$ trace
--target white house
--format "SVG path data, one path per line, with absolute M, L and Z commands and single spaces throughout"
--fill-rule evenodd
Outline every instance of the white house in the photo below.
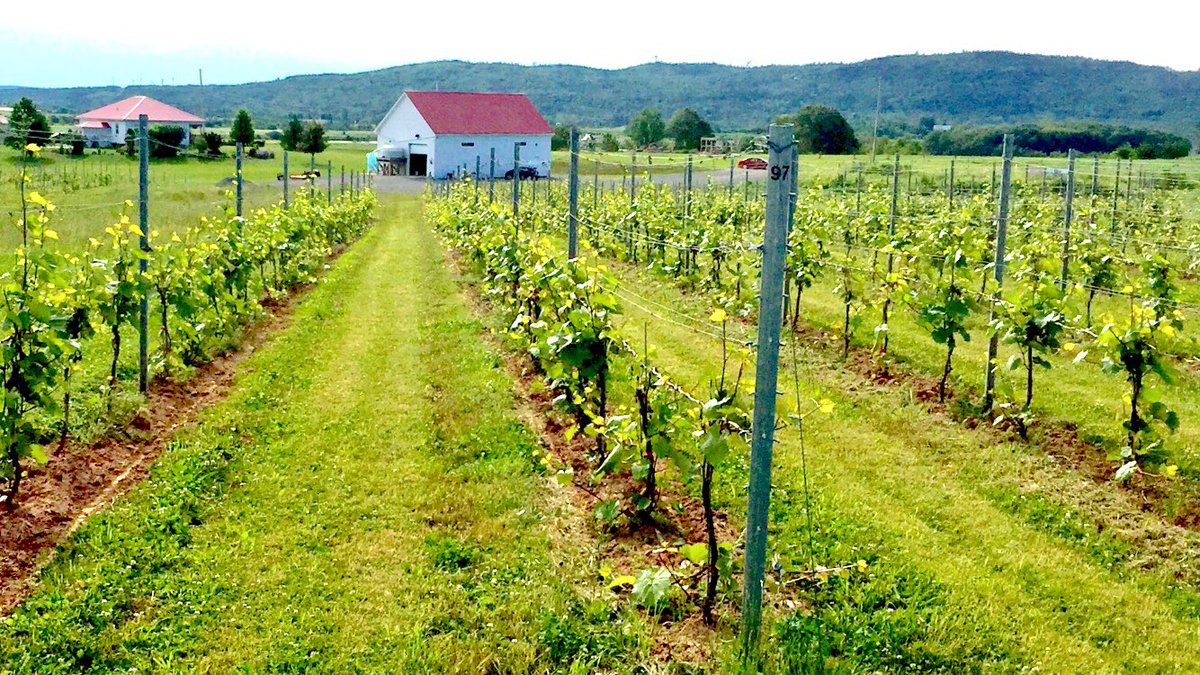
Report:
M 106 147 L 124 143 L 128 130 L 137 130 L 139 115 L 147 114 L 150 126 L 180 126 L 184 131 L 183 147 L 190 144 L 193 129 L 203 128 L 204 122 L 202 118 L 146 96 L 134 96 L 124 100 L 78 115 L 76 123 L 90 147 Z
M 453 175 L 474 174 L 478 163 L 481 179 L 490 176 L 494 152 L 496 178 L 510 177 L 514 167 L 514 147 L 519 153 L 520 166 L 540 177 L 549 177 L 550 169 L 552 128 L 524 94 L 453 92 L 408 92 L 403 93 L 376 127 L 377 141 L 376 155 L 382 171 L 403 175 L 445 178 Z

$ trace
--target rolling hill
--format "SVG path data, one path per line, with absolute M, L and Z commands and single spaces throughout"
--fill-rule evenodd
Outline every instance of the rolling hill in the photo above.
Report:
M 773 117 L 813 102 L 831 104 L 845 111 L 856 126 L 866 127 L 874 112 L 877 87 L 881 90 L 885 117 L 915 119 L 926 114 L 948 123 L 992 123 L 1087 120 L 1158 128 L 1194 136 L 1200 117 L 1200 72 L 1184 72 L 1126 62 L 997 52 L 970 52 L 953 54 L 894 56 L 847 64 L 744 67 L 709 64 L 651 63 L 614 71 L 567 65 L 528 66 L 450 61 L 414 64 L 355 74 L 301 75 L 273 81 L 234 85 L 107 87 L 51 89 L 0 87 L 0 102 L 28 95 L 49 112 L 75 113 L 137 93 L 152 96 L 215 120 L 229 119 L 237 108 L 246 107 L 262 121 L 277 121 L 291 114 L 329 119 L 334 127 L 374 125 L 403 89 L 518 91 L 527 93 L 551 121 L 599 126 L 623 125 L 635 111 L 650 105 L 667 113 L 690 105 L 725 130 L 761 128 Z

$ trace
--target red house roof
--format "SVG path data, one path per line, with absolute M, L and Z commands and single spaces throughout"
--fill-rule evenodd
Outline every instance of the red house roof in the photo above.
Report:
M 553 134 L 552 128 L 524 94 L 496 93 L 410 91 L 406 94 L 435 134 Z
M 150 122 L 173 122 L 193 124 L 203 124 L 204 120 L 197 116 L 151 98 L 144 96 L 133 96 L 121 101 L 89 111 L 78 116 L 78 120 L 116 121 L 137 120 L 140 114 L 147 114 Z

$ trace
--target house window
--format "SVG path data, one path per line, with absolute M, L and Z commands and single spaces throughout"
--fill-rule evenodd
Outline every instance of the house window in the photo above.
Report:
M 476 143 L 472 142 L 462 142 L 461 145 L 463 147 L 474 147 Z

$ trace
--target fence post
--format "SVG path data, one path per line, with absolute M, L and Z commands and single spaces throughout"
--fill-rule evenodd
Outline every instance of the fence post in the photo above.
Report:
M 1118 221 L 1118 205 L 1121 170 L 1121 160 L 1118 156 L 1116 166 L 1111 209 L 1110 228 L 1110 235 L 1115 237 Z
M 284 150 L 282 160 L 283 164 L 282 175 L 282 186 L 284 206 L 286 209 L 289 205 L 289 185 L 290 181 L 289 170 L 289 154 L 287 150 Z
M 730 156 L 730 160 L 729 175 L 728 196 L 732 198 L 734 187 L 734 177 L 736 161 L 735 157 Z
M 519 161 L 520 153 L 518 144 L 514 142 L 513 161 L 512 196 L 512 212 L 513 216 L 517 215 L 519 211 L 519 198 L 520 182 Z
M 744 664 L 757 664 L 759 657 L 759 641 L 767 546 L 767 532 L 778 376 L 778 356 L 781 328 L 784 268 L 786 262 L 788 189 L 794 167 L 792 163 L 793 125 L 771 125 L 769 131 L 768 189 L 761 284 L 755 393 L 750 464 L 741 640 Z
M 1004 139 L 1001 181 L 995 240 L 995 247 L 993 271 L 996 284 L 993 294 L 990 312 L 990 320 L 995 318 L 995 309 L 1001 298 L 1005 266 L 1007 225 L 1011 185 L 1013 143 L 1011 135 L 1005 134 Z M 999 334 L 992 330 L 989 340 L 987 358 L 985 365 L 984 411 L 991 411 L 993 402 L 998 351 Z
M 636 170 L 637 172 L 636 164 L 636 150 L 631 155 L 631 159 L 630 182 L 629 186 L 630 194 L 630 205 L 632 206 L 635 200 L 636 188 Z
M 1060 291 L 1066 291 L 1069 268 L 1071 234 L 1070 230 L 1073 217 L 1073 200 L 1075 189 L 1075 173 L 1076 155 L 1074 149 L 1068 149 L 1068 171 L 1065 201 L 1065 211 L 1064 215 L 1061 269 L 1059 284 Z
M 332 162 L 327 160 L 327 169 L 326 173 L 327 183 L 327 203 L 332 204 L 333 199 L 332 196 Z
M 892 186 L 892 195 L 888 230 L 889 236 L 889 252 L 887 258 L 887 271 L 888 279 L 892 275 L 894 267 L 894 253 L 891 248 L 891 242 L 894 238 L 898 213 L 899 181 L 901 168 L 900 163 L 900 156 L 897 152 L 894 163 Z M 889 329 L 888 325 L 891 300 L 890 295 L 885 298 L 882 310 L 883 343 L 882 350 L 885 355 L 888 351 L 889 341 Z M 886 284 L 891 282 L 885 280 Z M 911 181 L 911 171 L 909 175 Z
M 235 201 L 236 205 L 236 216 L 240 218 L 243 214 L 243 154 L 244 148 L 243 143 L 237 141 L 236 146 L 235 177 L 236 183 L 235 191 L 236 195 Z
M 139 136 L 139 225 L 141 232 L 139 239 L 139 246 L 144 255 L 149 253 L 149 158 L 148 115 L 142 114 L 138 116 Z M 145 288 L 141 297 L 139 323 L 139 391 L 143 394 L 148 393 L 148 341 L 149 319 L 149 288 Z M 144 279 L 147 272 L 148 262 L 145 256 L 138 261 L 139 274 Z
M 476 160 L 476 167 L 475 174 L 473 178 L 474 184 L 474 198 L 475 204 L 479 204 L 479 185 L 481 177 L 481 157 L 477 153 Z
M 955 161 L 953 157 L 950 162 L 947 189 L 947 193 L 948 205 L 953 208 L 954 203 Z
M 569 168 L 568 201 L 569 228 L 568 235 L 568 258 L 572 260 L 578 256 L 578 158 L 578 143 L 579 137 L 577 128 L 572 126 L 570 132 L 570 161 Z
M 686 160 L 685 176 L 684 187 L 685 191 L 684 200 L 684 212 L 685 222 L 690 221 L 691 211 L 691 206 L 693 182 L 693 159 L 689 153 Z
M 1094 155 L 1093 160 L 1089 207 L 1089 225 L 1095 225 L 1096 205 L 1096 198 L 1098 193 L 1099 179 L 1099 168 L 1100 160 L 1099 155 Z

